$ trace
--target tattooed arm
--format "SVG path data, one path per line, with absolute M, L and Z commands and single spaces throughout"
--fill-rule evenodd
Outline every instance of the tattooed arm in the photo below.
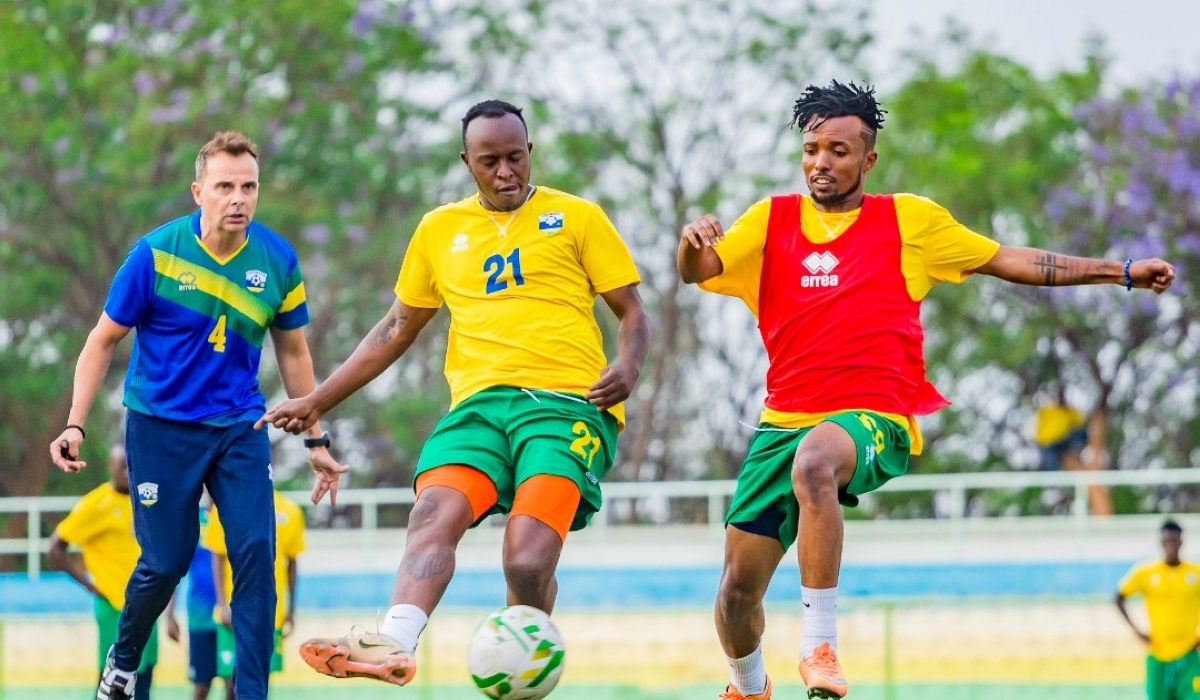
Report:
M 972 272 L 990 275 L 1014 283 L 1041 286 L 1066 286 L 1092 284 L 1125 284 L 1124 261 L 1074 257 L 1032 248 L 1002 246 L 993 258 Z M 1149 288 L 1160 294 L 1170 286 L 1175 276 L 1174 268 L 1159 258 L 1134 261 L 1128 269 L 1133 288 Z
M 304 432 L 323 415 L 378 376 L 399 358 L 412 344 L 420 332 L 437 312 L 436 308 L 412 307 L 397 300 L 384 317 L 362 341 L 345 363 L 314 391 L 306 396 L 282 402 L 265 413 L 255 427 L 269 424 L 294 434 Z

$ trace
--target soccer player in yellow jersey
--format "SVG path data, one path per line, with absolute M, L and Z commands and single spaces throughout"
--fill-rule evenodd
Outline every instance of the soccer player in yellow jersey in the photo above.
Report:
M 1146 691 L 1148 700 L 1200 700 L 1200 633 L 1200 564 L 1181 560 L 1182 527 L 1173 520 L 1168 520 L 1161 527 L 1161 542 L 1164 553 L 1164 559 L 1134 566 L 1120 584 L 1115 602 L 1120 613 L 1134 631 L 1148 646 Z M 1130 618 L 1125 603 L 1127 597 L 1140 595 L 1144 598 L 1150 628 L 1144 633 Z
M 299 505 L 276 491 L 274 495 L 275 525 L 275 550 L 274 575 L 277 597 L 275 616 L 275 651 L 272 656 L 270 669 L 273 673 L 281 671 L 283 662 L 281 652 L 283 638 L 289 635 L 294 626 L 294 617 L 298 558 L 305 548 L 305 520 L 303 511 Z M 234 575 L 228 559 L 225 541 L 225 532 L 220 520 L 219 512 L 213 509 L 211 519 L 201 536 L 201 545 L 212 552 L 213 577 L 217 600 L 212 616 L 217 624 L 217 675 L 225 680 L 227 700 L 235 699 L 233 678 L 235 662 L 235 651 L 230 604 L 234 587 Z
M 134 535 L 133 516 L 125 451 L 118 445 L 109 451 L 108 464 L 110 480 L 84 495 L 71 512 L 56 528 L 51 538 L 49 560 L 57 568 L 66 572 L 94 596 L 94 614 L 98 629 L 98 669 L 103 669 L 109 650 L 117 635 L 118 618 L 125 601 L 126 586 L 134 570 L 141 550 Z M 134 695 L 135 700 L 148 700 L 158 651 L 158 635 L 156 625 L 143 652 Z M 68 545 L 75 545 L 81 550 L 82 562 L 68 553 Z
M 641 279 L 626 246 L 599 205 L 562 192 L 530 184 L 530 141 L 521 110 L 506 102 L 491 100 L 474 105 L 462 119 L 463 161 L 478 187 L 476 195 L 429 211 L 416 229 L 400 269 L 394 305 L 344 364 L 311 395 L 269 409 L 260 422 L 297 433 L 396 362 L 444 303 L 451 314 L 445 371 L 451 390 L 451 408 L 428 439 L 418 460 L 415 504 L 389 610 L 378 634 L 309 640 L 301 645 L 301 655 L 318 672 L 335 677 L 365 676 L 404 686 L 416 674 L 412 650 L 453 575 L 456 546 L 467 529 L 491 512 L 509 513 L 502 550 L 508 602 L 552 611 L 557 591 L 555 572 L 568 531 L 583 528 L 602 502 L 599 483 L 614 461 L 618 432 L 625 421 L 621 403 L 630 396 L 647 352 L 650 327 L 636 287 Z M 607 363 L 593 311 L 598 294 L 620 321 L 616 360 Z

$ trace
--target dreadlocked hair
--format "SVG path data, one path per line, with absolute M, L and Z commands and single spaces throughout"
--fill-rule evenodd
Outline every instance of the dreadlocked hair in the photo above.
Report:
M 808 85 L 794 104 L 791 127 L 809 130 L 818 128 L 829 119 L 846 116 L 855 116 L 860 118 L 864 124 L 863 137 L 870 148 L 874 146 L 876 133 L 882 126 L 886 111 L 880 108 L 874 96 L 876 90 L 871 86 L 860 86 L 852 81 L 847 85 L 834 80 L 826 87 Z

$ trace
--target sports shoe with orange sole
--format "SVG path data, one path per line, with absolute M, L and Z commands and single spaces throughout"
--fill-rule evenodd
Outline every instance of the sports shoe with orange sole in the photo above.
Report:
M 811 655 L 802 660 L 799 665 L 799 672 L 806 685 L 808 698 L 836 699 L 845 697 L 848 691 L 848 685 L 834 651 L 829 643 L 823 643 L 816 648 Z
M 339 678 L 357 677 L 370 678 L 402 686 L 410 682 L 416 674 L 416 665 L 414 655 L 394 639 L 385 635 L 352 629 L 349 635 L 338 638 L 316 638 L 307 640 L 300 645 L 299 654 L 311 668 L 324 675 Z
M 772 685 L 768 676 L 764 690 L 761 694 L 747 695 L 743 695 L 731 684 L 728 685 L 725 691 L 718 696 L 718 700 L 770 700 L 772 693 Z

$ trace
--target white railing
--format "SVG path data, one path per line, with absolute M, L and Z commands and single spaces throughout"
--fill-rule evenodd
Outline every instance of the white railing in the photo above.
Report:
M 881 489 L 880 493 L 917 492 L 947 494 L 944 517 L 954 522 L 966 518 L 969 492 L 993 490 L 1011 491 L 1029 488 L 1069 490 L 1073 492 L 1071 516 L 1084 528 L 1091 517 L 1088 511 L 1088 487 L 1093 485 L 1116 486 L 1174 486 L 1200 483 L 1200 468 L 1161 470 L 1053 472 L 999 472 L 944 474 L 913 474 L 891 481 Z M 716 531 L 722 529 L 725 510 L 736 483 L 733 479 L 707 481 L 613 482 L 604 484 L 605 507 L 592 522 L 593 529 L 609 526 L 609 514 L 623 502 L 639 502 L 650 498 L 660 502 L 675 499 L 705 499 L 708 526 Z M 41 522 L 43 514 L 67 513 L 79 499 L 73 496 L 0 498 L 0 513 L 25 513 L 30 524 L 24 537 L 0 539 L 0 554 L 26 555 L 29 578 L 38 578 L 41 569 L 40 558 L 48 549 L 50 532 L 42 532 Z M 414 494 L 410 488 L 383 488 L 379 489 L 344 489 L 338 494 L 338 511 L 352 506 L 360 509 L 359 528 L 365 530 L 379 529 L 379 508 L 383 506 L 414 504 Z M 307 491 L 291 491 L 284 494 L 307 508 L 312 508 Z M 316 508 L 328 508 L 327 502 Z

